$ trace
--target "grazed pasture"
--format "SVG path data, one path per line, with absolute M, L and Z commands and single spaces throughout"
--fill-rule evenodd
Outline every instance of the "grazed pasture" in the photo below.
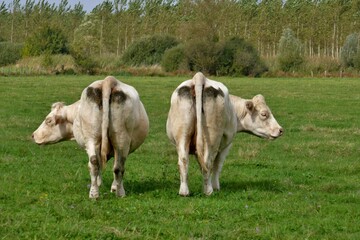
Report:
M 276 141 L 268 141 L 245 134 L 238 134 L 224 166 L 221 178 L 221 190 L 208 197 L 202 194 L 201 175 L 195 160 L 191 158 L 189 185 L 192 196 L 185 198 L 178 196 L 179 181 L 176 152 L 165 135 L 165 125 L 171 92 L 187 77 L 117 77 L 122 81 L 136 87 L 147 110 L 150 120 L 150 133 L 144 144 L 127 159 L 124 187 L 127 192 L 126 198 L 117 198 L 109 192 L 112 180 L 111 161 L 104 174 L 100 200 L 96 201 L 88 200 L 89 177 L 86 153 L 73 142 L 65 142 L 47 146 L 38 146 L 30 141 L 30 136 L 47 114 L 53 102 L 60 101 L 71 103 L 78 99 L 83 88 L 93 81 L 105 77 L 87 76 L 54 76 L 50 77 L 0 77 L 0 239 L 360 239 L 360 233 L 360 107 L 360 79 L 291 79 L 211 78 L 225 83 L 233 94 L 248 98 L 262 92 L 278 121 L 285 129 L 285 135 Z

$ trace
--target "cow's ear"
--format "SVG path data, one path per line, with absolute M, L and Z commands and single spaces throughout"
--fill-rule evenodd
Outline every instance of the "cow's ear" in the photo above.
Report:
M 246 110 L 250 113 L 252 113 L 254 109 L 254 105 L 252 101 L 249 100 L 245 102 L 246 108 Z
M 260 94 L 257 95 L 252 98 L 254 99 L 252 99 L 255 105 L 262 104 L 266 104 L 264 96 Z

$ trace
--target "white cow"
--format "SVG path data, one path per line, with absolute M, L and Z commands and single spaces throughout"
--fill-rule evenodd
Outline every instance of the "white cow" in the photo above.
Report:
M 132 87 L 117 80 L 113 77 L 107 77 L 103 80 L 95 81 L 83 90 L 80 100 L 66 107 L 63 103 L 54 103 L 50 112 L 42 123 L 32 136 L 36 144 L 50 144 L 65 140 L 75 139 L 79 145 L 85 149 L 89 158 L 89 167 L 91 179 L 91 184 L 89 198 L 99 198 L 99 187 L 101 183 L 101 170 L 110 156 L 114 155 L 114 163 L 113 167 L 114 179 L 110 190 L 120 196 L 125 196 L 125 191 L 123 185 L 123 177 L 125 169 L 125 161 L 128 155 L 139 147 L 144 141 L 148 133 L 149 125 L 148 116 L 136 90 Z
M 220 190 L 219 177 L 225 159 L 230 149 L 233 138 L 237 132 L 248 132 L 261 137 L 271 139 L 275 139 L 283 134 L 283 129 L 277 122 L 266 104 L 263 95 L 258 95 L 250 100 L 241 99 L 240 97 L 229 95 L 227 87 L 219 82 L 207 79 L 202 73 L 198 73 L 190 80 L 185 81 L 176 88 L 171 97 L 171 104 L 166 127 L 168 136 L 171 142 L 176 145 L 180 175 L 180 187 L 179 194 L 183 196 L 189 195 L 189 190 L 187 181 L 189 154 L 195 154 L 200 165 L 203 175 L 203 188 L 205 194 L 210 195 L 215 190 Z

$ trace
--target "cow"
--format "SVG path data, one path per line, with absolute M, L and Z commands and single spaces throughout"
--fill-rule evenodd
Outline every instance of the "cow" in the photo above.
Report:
M 101 184 L 101 171 L 110 157 L 114 156 L 113 172 L 114 178 L 111 188 L 111 192 L 116 192 L 116 196 L 125 196 L 125 191 L 123 185 L 123 178 L 125 170 L 125 161 L 129 154 L 136 150 L 144 141 L 148 133 L 149 127 L 149 122 L 147 114 L 136 90 L 131 86 L 121 82 L 110 75 L 103 80 L 99 80 L 94 82 L 84 89 L 79 100 L 72 104 L 67 106 L 63 103 L 59 102 L 52 105 L 51 111 L 38 128 L 32 135 L 34 142 L 40 145 L 56 143 L 62 141 L 75 139 L 78 144 L 86 150 L 89 159 L 88 164 L 90 173 L 91 183 L 89 197 L 95 199 L 99 197 L 99 187 Z
M 237 132 L 247 132 L 263 138 L 271 139 L 275 139 L 279 137 L 283 134 L 283 129 L 277 122 L 266 103 L 263 95 L 257 95 L 250 99 L 244 99 L 229 94 L 227 87 L 221 83 L 213 80 L 207 79 L 200 71 L 191 79 L 183 82 L 176 88 L 171 97 L 170 109 L 168 115 L 166 126 L 167 135 L 170 140 L 176 147 L 178 158 L 178 164 L 180 175 L 180 185 L 179 194 L 183 196 L 189 196 L 189 190 L 187 180 L 189 160 L 189 154 L 196 155 L 199 164 L 203 175 L 203 190 L 206 195 L 211 195 L 214 190 L 220 190 L 219 176 L 225 159 L 231 147 L 233 138 Z

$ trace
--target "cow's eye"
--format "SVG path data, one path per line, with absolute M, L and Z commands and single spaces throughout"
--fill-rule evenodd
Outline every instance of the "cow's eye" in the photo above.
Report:
M 45 119 L 45 123 L 49 126 L 53 126 L 55 123 L 54 119 L 50 117 L 49 117 Z
M 259 114 L 264 118 L 267 118 L 269 116 L 268 112 L 264 111 Z

